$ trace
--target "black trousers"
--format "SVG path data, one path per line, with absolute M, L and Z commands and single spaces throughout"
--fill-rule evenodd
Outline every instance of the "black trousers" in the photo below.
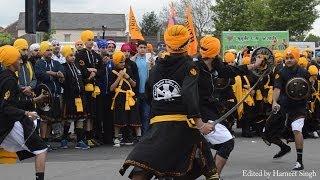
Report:
M 108 94 L 99 94 L 101 95 L 97 96 L 97 116 L 95 126 L 95 131 L 96 129 L 95 135 L 98 139 L 102 140 L 105 144 L 112 144 L 113 142 L 113 117 L 112 113 L 111 108 L 112 97 Z

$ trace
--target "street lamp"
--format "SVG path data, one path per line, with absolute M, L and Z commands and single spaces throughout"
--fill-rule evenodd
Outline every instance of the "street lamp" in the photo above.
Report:
M 103 35 L 103 37 L 101 38 L 105 39 L 105 32 L 107 28 L 106 24 L 105 26 L 104 24 L 102 27 Z

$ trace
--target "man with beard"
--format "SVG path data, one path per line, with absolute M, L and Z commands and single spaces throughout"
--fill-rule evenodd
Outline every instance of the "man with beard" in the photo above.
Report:
M 14 47 L 18 49 L 20 53 L 22 62 L 21 62 L 19 71 L 15 72 L 18 78 L 18 82 L 21 92 L 19 100 L 26 100 L 30 99 L 34 96 L 33 91 L 36 86 L 36 80 L 33 67 L 30 61 L 28 61 L 28 44 L 26 40 L 24 39 L 17 39 L 14 43 Z M 33 111 L 35 110 L 35 107 L 33 103 L 28 103 L 30 104 L 20 104 L 19 108 L 20 107 L 26 110 Z
M 207 134 L 214 129 L 212 124 L 202 122 L 199 106 L 199 99 L 197 79 L 199 75 L 199 71 L 190 57 L 186 55 L 188 42 L 190 37 L 187 28 L 181 25 L 175 25 L 168 28 L 165 33 L 164 38 L 170 55 L 164 60 L 160 62 L 151 70 L 146 89 L 147 102 L 151 102 L 151 113 L 150 128 L 131 152 L 125 161 L 120 173 L 123 175 L 130 166 L 134 167 L 129 177 L 135 180 L 145 180 L 150 179 L 154 176 L 160 179 L 196 179 L 200 174 L 205 174 L 207 179 L 214 180 L 218 179 L 215 168 L 212 155 L 201 134 Z M 196 153 L 200 156 L 196 158 Z
M 39 113 L 42 119 L 41 124 L 40 130 L 41 136 L 47 143 L 48 139 L 48 132 L 52 132 L 48 130 L 48 123 L 50 125 L 59 121 L 61 117 L 61 113 L 60 98 L 61 94 L 62 84 L 64 80 L 64 71 L 63 67 L 59 62 L 52 59 L 52 47 L 49 41 L 43 41 L 40 45 L 40 53 L 42 54 L 42 58 L 36 63 L 35 68 L 35 73 L 37 80 L 38 84 L 44 84 L 50 89 L 52 96 L 52 107 L 48 108 L 46 107 L 39 109 Z
M 34 67 L 34 66 L 39 59 L 41 59 L 40 50 L 39 52 L 40 46 L 38 43 L 33 43 L 35 44 L 30 45 L 29 49 L 30 55 L 28 60 L 30 61 L 33 67 Z
M 61 51 L 61 49 L 60 42 L 56 40 L 53 40 L 51 43 L 51 44 L 53 48 L 53 50 L 52 59 L 59 62 L 61 64 L 65 63 L 66 62 L 65 57 L 63 57 L 60 51 Z
M 307 93 L 304 88 L 299 86 L 299 84 L 304 84 L 299 81 L 295 83 L 294 82 L 298 78 L 307 84 L 303 86 L 305 87 L 310 86 L 309 78 L 310 76 L 308 71 L 298 66 L 297 62 L 300 56 L 299 49 L 293 47 L 289 47 L 284 51 L 285 61 L 285 65 L 275 77 L 273 99 L 272 110 L 275 112 L 282 113 L 286 114 L 286 124 L 288 128 L 292 130 L 294 135 L 295 143 L 297 154 L 297 160 L 292 170 L 303 170 L 304 166 L 302 161 L 303 149 L 303 140 L 302 129 L 304 125 L 304 121 L 306 117 L 307 105 L 307 99 L 304 97 L 300 97 L 299 94 L 303 93 Z M 281 147 L 281 151 L 277 154 L 276 154 L 274 158 L 279 158 L 290 152 L 291 148 L 283 143 L 276 135 L 269 141 Z M 274 128 L 279 127 L 279 123 L 274 126 Z M 299 93 L 295 91 L 300 89 Z M 291 94 L 292 91 L 295 94 Z
M 228 84 L 231 78 L 234 78 L 239 75 L 249 74 L 250 71 L 260 66 L 260 65 L 264 58 L 259 57 L 254 64 L 243 65 L 237 67 L 226 64 L 222 60 L 218 55 L 220 52 L 220 42 L 217 38 L 210 36 L 205 36 L 200 41 L 200 48 L 201 60 L 196 62 L 197 66 L 199 69 L 199 78 L 198 82 L 200 105 L 201 118 L 202 118 L 204 122 L 213 121 L 222 116 L 221 108 L 226 108 L 224 102 L 225 102 L 224 97 L 228 93 L 224 87 L 228 87 Z M 217 150 L 215 157 L 215 162 L 219 176 L 230 154 L 234 147 L 234 141 L 233 137 L 228 129 L 228 121 L 226 120 L 215 125 L 215 131 L 204 136 L 211 144 L 213 148 Z
M 18 100 L 18 94 L 21 93 L 17 83 L 18 81 L 15 72 L 19 70 L 20 66 L 20 54 L 18 50 L 11 46 L 7 45 L 0 48 L 0 61 L 6 69 L 0 73 L 0 143 L 0 147 L 10 152 L 16 152 L 20 160 L 26 159 L 35 156 L 35 162 L 36 180 L 44 180 L 45 163 L 47 152 L 47 146 L 35 132 L 34 122 L 38 117 L 37 113 L 33 111 L 31 112 L 18 108 L 18 104 L 25 100 Z M 44 97 L 43 95 L 36 98 L 30 99 L 28 103 L 40 101 Z

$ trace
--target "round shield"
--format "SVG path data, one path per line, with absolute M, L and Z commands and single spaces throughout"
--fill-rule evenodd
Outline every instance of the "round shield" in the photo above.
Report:
M 231 83 L 230 80 L 231 82 L 230 78 L 215 78 L 215 83 L 214 81 L 215 89 L 222 90 L 226 89 L 230 84 Z
M 267 70 L 267 71 L 271 71 L 273 66 L 274 66 L 274 59 L 275 59 L 273 54 L 271 50 L 265 47 L 260 47 L 256 49 L 255 49 L 252 54 L 251 59 L 251 63 L 255 63 L 256 59 L 259 56 L 257 55 L 262 55 L 264 58 L 265 59 L 259 68 L 253 71 L 254 74 L 258 76 L 262 74 L 263 72 Z
M 293 78 L 288 81 L 286 85 L 286 93 L 288 96 L 290 98 L 294 100 L 302 100 L 308 98 L 309 93 L 310 91 L 310 87 L 306 79 L 298 77 L 299 78 Z
M 48 96 L 43 100 L 41 101 L 36 103 L 37 107 L 44 111 L 50 111 L 50 110 L 52 106 L 53 101 L 53 97 L 50 89 L 47 85 L 43 84 L 41 84 L 37 86 L 36 95 L 37 97 L 41 95 L 42 94 Z

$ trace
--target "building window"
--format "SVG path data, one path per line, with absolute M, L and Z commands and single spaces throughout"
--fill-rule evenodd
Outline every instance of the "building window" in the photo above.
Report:
M 64 41 L 66 42 L 70 42 L 71 40 L 71 34 L 64 34 Z

